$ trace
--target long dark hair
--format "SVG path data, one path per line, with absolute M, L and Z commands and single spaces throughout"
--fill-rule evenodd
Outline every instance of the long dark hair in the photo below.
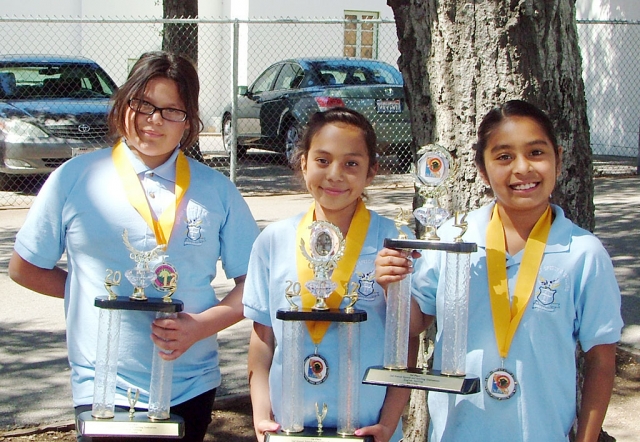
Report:
M 126 81 L 117 91 L 114 95 L 111 109 L 108 118 L 111 135 L 116 138 L 125 134 L 125 116 L 130 98 L 141 98 L 149 81 L 159 77 L 166 78 L 174 81 L 177 85 L 180 97 L 185 105 L 189 127 L 185 132 L 181 141 L 181 149 L 186 149 L 195 143 L 202 128 L 203 124 L 199 116 L 199 81 L 197 71 L 192 62 L 185 56 L 162 51 L 144 53 L 134 65 Z
M 486 167 L 484 159 L 484 154 L 489 138 L 494 130 L 507 118 L 516 116 L 533 118 L 543 130 L 551 142 L 557 159 L 559 155 L 559 149 L 553 124 L 547 115 L 536 106 L 528 102 L 521 100 L 510 100 L 499 106 L 494 108 L 487 113 L 482 120 L 479 126 L 477 134 L 477 141 L 473 146 L 475 153 L 475 162 L 479 170 L 486 175 Z

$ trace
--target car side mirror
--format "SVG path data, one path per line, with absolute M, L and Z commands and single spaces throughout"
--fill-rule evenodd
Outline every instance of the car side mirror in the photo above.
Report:
M 238 95 L 244 96 L 248 95 L 248 87 L 246 86 L 238 86 L 238 90 L 237 91 Z

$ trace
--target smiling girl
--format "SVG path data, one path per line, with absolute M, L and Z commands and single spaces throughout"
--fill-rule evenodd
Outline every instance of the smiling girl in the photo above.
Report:
M 362 372 L 366 367 L 382 364 L 386 305 L 383 290 L 373 281 L 375 256 L 386 237 L 398 235 L 394 222 L 366 209 L 362 198 L 363 192 L 373 179 L 378 168 L 376 156 L 376 137 L 372 125 L 360 114 L 347 108 L 335 108 L 312 115 L 298 151 L 298 166 L 308 190 L 314 200 L 308 212 L 270 225 L 259 235 L 252 252 L 243 300 L 245 316 L 255 321 L 250 341 L 248 368 L 255 431 L 259 441 L 263 441 L 265 432 L 279 429 L 282 398 L 288 394 L 282 390 L 282 321 L 276 319 L 276 310 L 290 307 L 284 296 L 287 280 L 305 282 L 298 276 L 309 264 L 296 254 L 301 238 L 308 242 L 309 226 L 314 220 L 327 221 L 338 227 L 346 239 L 346 251 L 336 270 L 349 276 L 351 280 L 359 283 L 357 308 L 367 311 L 367 319 L 361 326 L 362 343 L 359 350 Z M 338 347 L 337 324 L 333 324 L 323 333 L 304 334 L 304 349 L 322 370 L 307 370 L 300 366 L 300 376 L 305 376 L 304 402 L 296 405 L 304 409 L 304 426 L 317 426 L 315 403 L 328 404 L 328 414 L 322 426 L 336 428 L 339 392 Z M 356 431 L 357 436 L 372 435 L 377 442 L 398 441 L 402 436 L 398 422 L 409 394 L 409 390 L 360 385 L 360 424 L 367 426 Z M 331 295 L 343 308 L 346 303 L 343 284 Z
M 114 95 L 109 122 L 118 139 L 114 147 L 75 157 L 53 172 L 43 187 L 17 237 L 9 267 L 10 276 L 21 285 L 43 294 L 65 299 L 67 339 L 75 415 L 90 409 L 93 398 L 99 309 L 94 306 L 94 298 L 106 294 L 104 284 L 108 269 L 122 273 L 135 267 L 125 240 L 140 253 L 162 247 L 162 255 L 148 263 L 158 277 L 145 291 L 148 297 L 160 298 L 166 293 L 169 273 L 177 286 L 175 297 L 184 302 L 184 310 L 174 319 L 155 319 L 152 312 L 122 311 L 115 405 L 128 409 L 127 388 L 140 390 L 139 406 L 147 406 L 154 344 L 162 350 L 160 357 L 174 361 L 170 411 L 185 418 L 185 441 L 203 440 L 209 422 L 216 389 L 220 382 L 216 333 L 242 319 L 242 289 L 251 247 L 259 230 L 245 202 L 233 184 L 220 173 L 185 156 L 182 151 L 196 142 L 201 126 L 198 110 L 199 83 L 195 66 L 185 57 L 163 52 L 146 53 L 137 61 L 127 80 Z M 234 278 L 236 286 L 219 302 L 210 283 L 216 276 L 219 258 L 227 277 Z M 123 277 L 121 285 L 114 288 L 118 295 L 127 296 L 134 292 L 131 283 Z M 67 271 L 58 262 L 66 250 Z
M 621 334 L 620 295 L 610 258 L 597 238 L 566 219 L 561 208 L 548 202 L 561 169 L 562 149 L 558 146 L 552 124 L 543 112 L 527 102 L 514 100 L 490 111 L 481 122 L 475 147 L 475 161 L 482 178 L 495 194 L 495 202 L 470 213 L 467 218 L 469 227 L 462 240 L 477 243 L 478 251 L 472 254 L 466 372 L 480 377 L 484 385 L 480 393 L 464 396 L 429 392 L 430 441 L 565 441 L 577 417 L 577 441 L 596 441 L 607 409 L 615 372 L 615 345 Z M 435 318 L 440 326 L 443 306 L 444 261 L 441 252 L 428 252 L 417 260 L 412 281 L 412 295 L 423 315 L 414 315 L 423 329 Z M 376 279 L 384 287 L 405 277 L 411 270 L 405 251 L 383 249 L 376 260 Z M 576 417 L 576 379 L 575 350 L 578 342 L 586 353 L 584 379 L 580 412 Z M 450 241 L 460 232 L 449 222 L 438 231 L 439 236 Z M 437 334 L 433 369 L 440 368 L 441 342 Z

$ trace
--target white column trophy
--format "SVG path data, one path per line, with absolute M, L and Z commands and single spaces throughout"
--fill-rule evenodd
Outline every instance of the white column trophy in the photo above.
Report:
M 301 283 L 289 281 L 285 294 L 291 308 L 277 310 L 276 318 L 283 321 L 282 364 L 282 394 L 281 416 L 276 416 L 282 428 L 277 432 L 266 433 L 265 442 L 319 442 L 339 440 L 344 441 L 373 442 L 371 436 L 361 437 L 353 435 L 358 427 L 360 368 L 359 360 L 360 336 L 360 323 L 367 320 L 367 312 L 353 308 L 357 300 L 357 284 L 353 284 L 345 295 L 351 302 L 343 309 L 330 309 L 325 301 L 337 287 L 331 276 L 344 252 L 345 242 L 339 229 L 334 225 L 325 221 L 315 221 L 311 226 L 310 250 L 301 242 L 301 251 L 313 270 L 314 278 L 304 284 L 316 300 L 312 308 L 299 308 L 292 299 L 300 295 Z M 320 383 L 329 375 L 325 359 L 318 355 L 312 355 L 305 359 L 303 352 L 303 341 L 306 330 L 305 321 L 324 321 L 337 323 L 340 343 L 339 352 L 339 365 L 332 375 L 339 376 L 339 389 L 338 410 L 332 410 L 324 403 L 315 403 L 317 427 L 304 427 L 304 396 L 303 387 L 305 380 L 303 368 L 310 358 L 316 357 L 315 363 L 318 367 L 318 376 L 323 378 Z M 337 428 L 327 428 L 322 424 L 329 413 L 337 413 Z
M 416 178 L 421 196 L 425 199 L 424 205 L 416 209 L 413 214 L 417 221 L 425 227 L 423 239 L 409 240 L 400 230 L 399 225 L 408 223 L 408 218 L 401 212 L 395 221 L 401 233 L 398 239 L 385 238 L 384 247 L 411 250 L 438 250 L 446 252 L 446 265 L 444 287 L 444 316 L 441 333 L 442 345 L 441 370 L 429 372 L 407 367 L 411 279 L 411 275 L 397 283 L 390 284 L 387 293 L 387 309 L 385 329 L 385 354 L 383 367 L 369 367 L 362 382 L 369 384 L 431 390 L 457 394 L 472 394 L 480 391 L 480 377 L 465 374 L 465 362 L 467 345 L 468 304 L 470 261 L 470 254 L 478 249 L 476 243 L 465 243 L 461 239 L 466 230 L 465 216 L 455 215 L 455 227 L 461 228 L 461 233 L 451 242 L 442 242 L 436 233 L 437 228 L 450 216 L 448 211 L 441 207 L 438 200 L 446 191 L 446 185 L 453 179 L 452 158 L 442 146 L 428 145 L 420 149 Z
M 139 391 L 128 388 L 127 395 L 129 406 L 129 411 L 116 411 L 114 402 L 116 387 L 121 310 L 131 310 L 156 312 L 156 317 L 175 317 L 183 308 L 183 301 L 171 298 L 176 289 L 178 275 L 174 267 L 165 261 L 150 270 L 150 262 L 159 258 L 160 247 L 146 252 L 135 250 L 128 241 L 127 230 L 124 231 L 123 240 L 136 264 L 135 268 L 126 271 L 125 275 L 134 287 L 134 292 L 129 296 L 117 296 L 112 287 L 120 285 L 121 272 L 108 269 L 105 281 L 107 296 L 97 296 L 93 305 L 101 309 L 100 313 L 92 410 L 80 414 L 77 419 L 78 432 L 83 436 L 96 437 L 142 437 L 182 438 L 184 434 L 184 418 L 170 413 L 171 387 L 172 383 L 173 361 L 166 361 L 158 356 L 159 348 L 155 345 L 152 363 L 148 410 L 147 413 L 136 413 L 135 406 L 139 397 Z M 161 298 L 147 298 L 144 289 L 152 283 L 160 290 L 167 293 Z

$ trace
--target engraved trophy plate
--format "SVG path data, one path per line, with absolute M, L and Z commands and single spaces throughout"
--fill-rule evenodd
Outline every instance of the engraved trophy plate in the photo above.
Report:
M 387 238 L 384 242 L 385 247 L 410 250 L 438 250 L 446 253 L 445 284 L 443 324 L 438 324 L 442 331 L 442 366 L 440 371 L 429 372 L 407 368 L 407 356 L 410 303 L 411 275 L 399 282 L 391 284 L 387 291 L 387 312 L 385 330 L 385 361 L 383 367 L 369 367 L 362 382 L 368 384 L 438 391 L 459 394 L 472 394 L 480 391 L 480 381 L 477 376 L 467 375 L 464 368 L 466 353 L 470 254 L 477 250 L 477 244 L 463 242 L 462 238 L 467 228 L 464 217 L 456 213 L 454 226 L 462 230 L 453 242 L 442 242 L 435 232 L 450 216 L 449 211 L 440 206 L 439 198 L 444 195 L 454 176 L 454 164 L 448 151 L 439 145 L 426 145 L 418 151 L 417 173 L 414 177 L 425 203 L 413 212 L 414 218 L 426 228 L 423 238 L 415 240 L 407 239 L 399 227 L 408 224 L 408 218 L 402 210 L 395 221 L 401 236 L 397 239 Z

